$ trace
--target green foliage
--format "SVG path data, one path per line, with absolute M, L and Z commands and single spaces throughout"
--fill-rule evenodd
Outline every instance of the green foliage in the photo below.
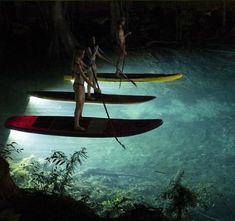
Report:
M 126 199 L 121 192 L 117 192 L 115 196 L 111 199 L 106 200 L 102 202 L 102 205 L 105 206 L 114 208 L 118 208 L 122 203 L 126 201 Z
M 55 151 L 51 156 L 46 158 L 44 164 L 42 165 L 38 162 L 32 162 L 31 167 L 32 165 L 32 183 L 34 188 L 47 192 L 60 194 L 63 195 L 66 193 L 67 188 L 71 187 L 72 180 L 72 176 L 77 166 L 82 164 L 82 161 L 87 158 L 86 148 L 82 148 L 80 151 L 76 151 L 68 158 L 63 152 L 59 151 Z
M 29 188 L 31 187 L 31 183 L 32 177 L 31 178 L 32 166 L 33 162 L 37 162 L 36 161 L 32 155 L 26 158 L 23 158 L 21 161 L 17 162 L 11 162 L 11 174 L 14 180 L 17 184 L 19 187 L 24 188 Z
M 182 220 L 183 215 L 187 213 L 189 208 L 194 207 L 197 205 L 197 194 L 188 188 L 182 185 L 181 182 L 182 177 L 184 172 L 183 171 L 179 171 L 174 179 L 172 179 L 168 186 L 167 190 L 163 193 L 161 197 L 163 198 L 165 204 L 163 210 L 166 216 L 167 215 L 176 220 Z
M 123 204 L 130 200 L 129 198 L 125 197 L 123 193 L 121 192 L 117 192 L 114 196 L 113 198 L 106 200 L 101 203 L 103 207 L 104 206 L 107 209 L 109 217 L 110 215 L 114 217 L 115 216 L 121 215 L 120 214 L 122 211 L 123 213 L 122 208 Z
M 17 147 L 18 144 L 15 142 L 11 142 L 13 143 L 7 144 L 5 146 L 2 144 L 0 144 L 0 156 L 7 160 L 8 159 L 12 160 L 12 154 L 13 152 L 20 153 L 22 153 L 20 152 L 24 149 Z
M 167 190 L 163 195 L 163 199 L 168 200 L 168 206 L 164 208 L 164 212 L 168 215 L 172 216 L 173 217 L 177 216 L 177 220 L 181 220 L 182 215 L 186 213 L 189 207 L 193 207 L 196 206 L 197 196 L 196 194 L 189 189 L 180 184 L 175 184 L 172 188 Z

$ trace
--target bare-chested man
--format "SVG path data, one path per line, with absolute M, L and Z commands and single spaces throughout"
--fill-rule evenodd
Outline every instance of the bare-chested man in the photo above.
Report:
M 118 57 L 116 65 L 116 74 L 119 75 L 121 69 L 122 72 L 123 70 L 124 60 L 125 56 L 127 56 L 125 41 L 125 39 L 129 34 L 130 36 L 131 32 L 129 32 L 125 35 L 124 31 L 125 21 L 126 23 L 125 18 L 122 18 L 118 21 L 116 29 L 117 48 L 117 53 Z

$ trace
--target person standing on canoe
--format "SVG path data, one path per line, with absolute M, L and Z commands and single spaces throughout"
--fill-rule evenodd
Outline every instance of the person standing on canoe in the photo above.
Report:
M 119 77 L 120 71 L 120 70 L 123 71 L 124 65 L 124 60 L 127 55 L 125 41 L 126 37 L 130 35 L 131 33 L 132 32 L 128 32 L 125 36 L 124 29 L 124 28 L 126 21 L 124 17 L 120 18 L 117 24 L 116 31 L 117 48 L 116 49 L 118 57 L 116 65 L 116 73 Z M 122 63 L 122 67 L 121 65 Z
M 87 65 L 88 69 L 87 71 L 89 80 L 95 85 L 96 85 L 97 74 L 96 57 L 98 57 L 108 62 L 109 62 L 99 51 L 99 47 L 96 43 L 96 41 L 95 36 L 92 36 L 92 40 L 91 43 L 89 43 L 85 51 L 85 55 L 83 60 L 86 65 Z M 88 83 L 87 88 L 87 99 L 90 100 L 95 100 L 95 98 L 91 96 L 91 87 Z
M 82 131 L 86 130 L 82 127 L 81 127 L 79 122 L 82 117 L 82 113 L 85 100 L 85 94 L 84 81 L 86 81 L 88 85 L 90 85 L 95 91 L 100 92 L 92 81 L 89 80 L 85 73 L 87 68 L 87 66 L 83 61 L 82 59 L 84 58 L 85 50 L 83 49 L 78 49 L 73 59 L 72 70 L 73 70 L 74 80 L 73 89 L 75 93 L 75 97 L 76 105 L 74 113 L 74 129 Z

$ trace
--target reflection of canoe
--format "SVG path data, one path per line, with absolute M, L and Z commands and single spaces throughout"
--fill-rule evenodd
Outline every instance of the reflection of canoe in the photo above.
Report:
M 183 74 L 179 73 L 165 74 L 158 74 L 144 73 L 140 74 L 134 73 L 126 73 L 125 75 L 130 79 L 136 82 L 160 82 L 173 81 L 182 78 Z M 118 82 L 121 80 L 113 73 L 98 73 L 97 76 L 99 81 L 107 81 L 114 82 Z M 64 78 L 64 80 L 73 80 L 72 75 L 65 75 Z M 122 76 L 122 80 L 123 82 L 127 82 L 128 80 L 123 77 Z
M 96 99 L 94 100 L 87 100 L 86 98 L 86 102 L 93 103 L 102 103 L 102 98 L 104 102 L 108 104 L 127 104 L 144 102 L 149 101 L 157 97 L 153 96 L 148 96 L 128 95 L 123 95 L 105 94 L 92 94 L 92 96 Z M 40 98 L 55 100 L 68 101 L 74 101 L 74 93 L 72 92 L 58 91 L 31 91 L 27 93 L 32 96 L 34 96 Z
M 83 131 L 74 130 L 74 118 L 66 116 L 12 116 L 6 120 L 5 125 L 8 128 L 26 132 L 43 134 L 50 135 L 66 136 L 81 137 L 112 137 L 116 136 L 119 137 L 130 136 L 146 132 L 154 129 L 160 126 L 164 122 L 160 119 L 142 119 L 138 120 L 120 119 L 115 119 L 109 120 L 105 118 L 92 118 L 84 117 L 80 122 L 81 126 L 82 126 L 87 130 Z

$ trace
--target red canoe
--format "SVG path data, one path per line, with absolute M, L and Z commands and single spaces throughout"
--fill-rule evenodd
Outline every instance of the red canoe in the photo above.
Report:
M 87 130 L 83 131 L 74 130 L 74 118 L 67 116 L 12 116 L 6 120 L 5 125 L 7 128 L 21 131 L 26 132 L 43 134 L 50 135 L 66 136 L 79 137 L 119 137 L 130 136 L 140 134 L 154 129 L 160 126 L 164 122 L 160 119 L 136 119 L 132 120 L 128 119 L 113 119 L 109 120 L 106 118 L 98 118 L 84 117 L 80 122 L 81 126 Z

